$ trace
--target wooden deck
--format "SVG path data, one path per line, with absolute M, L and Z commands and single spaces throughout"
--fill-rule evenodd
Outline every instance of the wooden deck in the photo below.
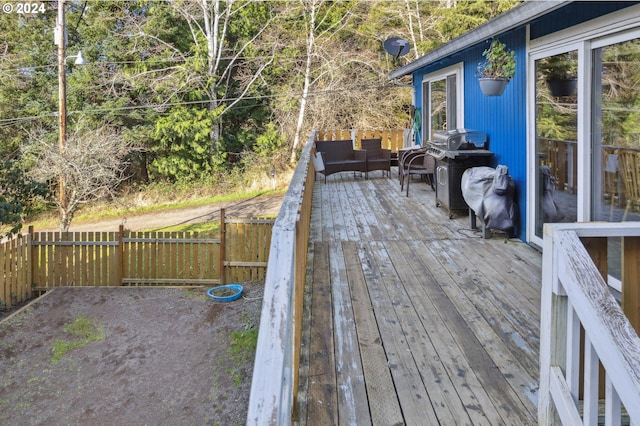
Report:
M 438 424 L 527 425 L 536 424 L 537 403 L 541 254 L 518 240 L 499 235 L 483 240 L 478 232 L 470 230 L 468 216 L 450 219 L 446 210 L 435 206 L 435 194 L 424 182 L 413 181 L 409 199 L 400 190 L 393 168 L 390 179 L 371 172 L 368 182 L 348 172 L 330 176 L 326 184 L 320 179 L 314 185 L 308 276 L 301 369 L 298 423 L 304 425 L 419 425 Z

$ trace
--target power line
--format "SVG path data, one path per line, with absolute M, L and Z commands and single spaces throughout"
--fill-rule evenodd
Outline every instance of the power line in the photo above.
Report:
M 69 111 L 68 115 L 76 114 L 101 113 L 132 111 L 144 109 L 153 109 L 155 113 L 162 114 L 163 112 L 158 110 L 176 106 L 206 104 L 213 102 L 225 103 L 240 100 L 253 100 L 270 99 L 295 96 L 299 92 L 289 92 L 283 94 L 265 95 L 236 98 L 210 99 L 195 101 L 187 101 L 128 106 L 115 108 L 101 108 L 87 109 L 76 111 Z M 382 90 L 394 88 L 393 86 L 383 85 L 373 85 L 371 86 L 363 86 L 356 88 L 346 88 L 332 89 L 310 92 L 308 96 L 316 96 L 325 94 L 358 92 L 374 90 Z M 0 125 L 4 127 L 28 121 L 51 117 L 57 117 L 57 111 L 36 116 L 19 117 L 3 119 L 0 119 Z
M 170 63 L 177 64 L 185 64 L 190 59 L 198 59 L 191 56 L 189 56 L 185 59 L 179 58 L 163 59 L 141 60 L 112 61 L 99 59 L 84 65 L 85 67 L 89 66 L 118 65 L 158 65 Z M 58 64 L 48 64 L 46 65 L 22 66 L 11 68 L 4 68 L 0 67 L 0 72 L 14 72 L 20 74 L 22 74 L 27 71 L 33 71 L 43 69 L 56 69 Z M 220 60 L 242 60 L 246 61 L 250 60 L 267 59 L 272 58 L 269 56 L 261 56 L 247 57 L 241 56 L 239 57 L 229 56 L 227 57 L 221 57 Z M 153 69 L 148 70 L 153 72 Z
M 175 59 L 171 60 L 167 59 L 168 60 L 157 61 L 159 60 L 149 61 L 97 61 L 92 63 L 92 65 L 115 65 L 138 64 L 152 65 L 168 63 L 183 63 L 186 61 Z M 48 64 L 46 65 L 23 66 L 12 68 L 0 68 L 0 72 L 15 72 L 20 74 L 29 71 L 33 71 L 43 69 L 56 69 L 58 64 Z

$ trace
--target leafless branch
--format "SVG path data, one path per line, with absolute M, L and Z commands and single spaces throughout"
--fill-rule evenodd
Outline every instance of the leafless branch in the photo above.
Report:
M 109 128 L 100 129 L 79 131 L 69 136 L 62 150 L 57 144 L 40 139 L 24 149 L 24 154 L 32 158 L 34 165 L 30 173 L 31 177 L 38 181 L 51 183 L 64 182 L 65 203 L 58 194 L 51 200 L 61 212 L 61 231 L 68 230 L 74 215 L 80 205 L 109 196 L 116 187 L 127 178 L 125 173 L 128 166 L 127 156 L 136 148 L 115 131 Z

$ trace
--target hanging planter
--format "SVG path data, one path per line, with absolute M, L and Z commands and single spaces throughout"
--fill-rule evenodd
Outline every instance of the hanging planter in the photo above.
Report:
M 484 61 L 478 64 L 476 74 L 479 80 L 481 91 L 487 96 L 500 96 L 504 91 L 507 84 L 514 76 L 516 63 L 515 56 L 515 51 L 507 49 L 505 44 L 496 39 L 491 42 L 490 47 L 483 52 Z
M 549 89 L 551 95 L 555 97 L 571 96 L 575 93 L 577 86 L 577 78 L 572 78 L 570 79 L 553 79 L 547 80 L 547 85 Z
M 577 53 L 574 51 L 551 56 L 543 59 L 539 61 L 539 71 L 545 80 L 551 96 L 558 97 L 570 96 L 574 95 L 577 87 Z
M 491 78 L 479 78 L 479 82 L 480 88 L 482 92 L 485 96 L 498 96 L 502 95 L 506 87 L 509 80 L 504 78 L 499 79 Z

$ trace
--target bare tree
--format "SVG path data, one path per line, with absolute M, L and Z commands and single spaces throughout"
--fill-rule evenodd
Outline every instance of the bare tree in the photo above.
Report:
M 230 109 L 251 95 L 251 90 L 256 86 L 263 83 L 262 76 L 263 72 L 273 61 L 277 46 L 259 42 L 264 33 L 278 16 L 277 10 L 251 0 L 168 0 L 167 4 L 182 18 L 188 27 L 191 39 L 189 49 L 177 45 L 151 33 L 152 29 L 146 29 L 133 17 L 129 23 L 134 31 L 133 37 L 137 40 L 144 39 L 176 60 L 176 65 L 164 68 L 134 74 L 127 77 L 132 81 L 142 78 L 148 79 L 153 88 L 165 90 L 165 102 L 168 104 L 181 94 L 197 90 L 204 92 L 208 96 L 209 110 L 216 112 L 216 118 L 211 130 L 211 140 L 215 142 L 221 137 L 222 118 Z M 239 36 L 233 33 L 234 27 L 238 27 L 237 22 L 251 23 L 251 28 L 247 35 Z M 264 7 L 264 13 L 256 13 L 252 16 L 252 9 Z
M 274 18 L 274 15 L 265 20 L 249 39 L 243 42 L 230 42 L 229 37 L 230 27 L 233 19 L 249 19 L 242 16 L 243 10 L 253 6 L 251 1 L 241 0 L 222 1 L 218 0 L 198 0 L 194 1 L 172 0 L 171 4 L 186 20 L 190 28 L 194 45 L 198 45 L 203 38 L 206 42 L 207 61 L 206 66 L 206 80 L 209 85 L 210 110 L 219 109 L 221 116 L 246 96 L 253 84 L 259 81 L 263 71 L 273 60 L 273 52 L 262 57 L 260 63 L 248 64 L 245 60 L 247 51 L 269 26 Z M 241 84 L 237 92 L 230 96 L 228 90 L 233 86 L 229 83 L 232 78 Z M 212 128 L 211 140 L 217 140 L 220 136 L 220 122 Z M 233 77 L 245 73 L 245 77 L 241 82 Z M 219 99 L 233 98 L 222 103 Z M 245 72 L 250 68 L 251 72 Z
M 349 10 L 345 11 L 341 19 L 330 22 L 332 17 L 331 10 L 336 4 L 322 0 L 300 0 L 303 12 L 306 40 L 306 53 L 305 64 L 303 73 L 304 79 L 300 100 L 300 104 L 291 155 L 291 163 L 297 162 L 297 153 L 301 145 L 300 141 L 310 90 L 317 82 L 326 76 L 328 65 L 337 62 L 337 57 L 329 58 L 320 54 L 320 44 L 327 43 L 332 39 L 334 35 L 339 34 L 339 30 L 346 25 L 351 14 Z M 325 9 L 322 14 L 320 13 L 323 6 Z
M 96 130 L 86 131 L 79 131 L 69 136 L 63 152 L 60 151 L 57 144 L 40 140 L 27 148 L 23 154 L 33 158 L 33 167 L 30 173 L 31 177 L 37 181 L 44 182 L 59 182 L 62 178 L 65 183 L 65 194 L 66 200 L 61 200 L 57 194 L 52 195 L 52 201 L 60 211 L 60 228 L 62 232 L 67 232 L 74 216 L 80 205 L 109 196 L 118 185 L 128 177 L 124 174 L 129 164 L 126 158 L 135 148 L 112 129 L 106 128 L 101 128 Z
M 418 48 L 418 41 L 422 42 L 425 38 L 425 35 L 418 0 L 413 0 L 413 4 L 411 4 L 410 0 L 405 0 L 407 13 L 406 16 L 408 21 L 407 24 L 414 48 L 414 57 L 416 60 L 422 55 Z M 416 39 L 416 31 L 415 26 L 417 26 L 417 37 Z

